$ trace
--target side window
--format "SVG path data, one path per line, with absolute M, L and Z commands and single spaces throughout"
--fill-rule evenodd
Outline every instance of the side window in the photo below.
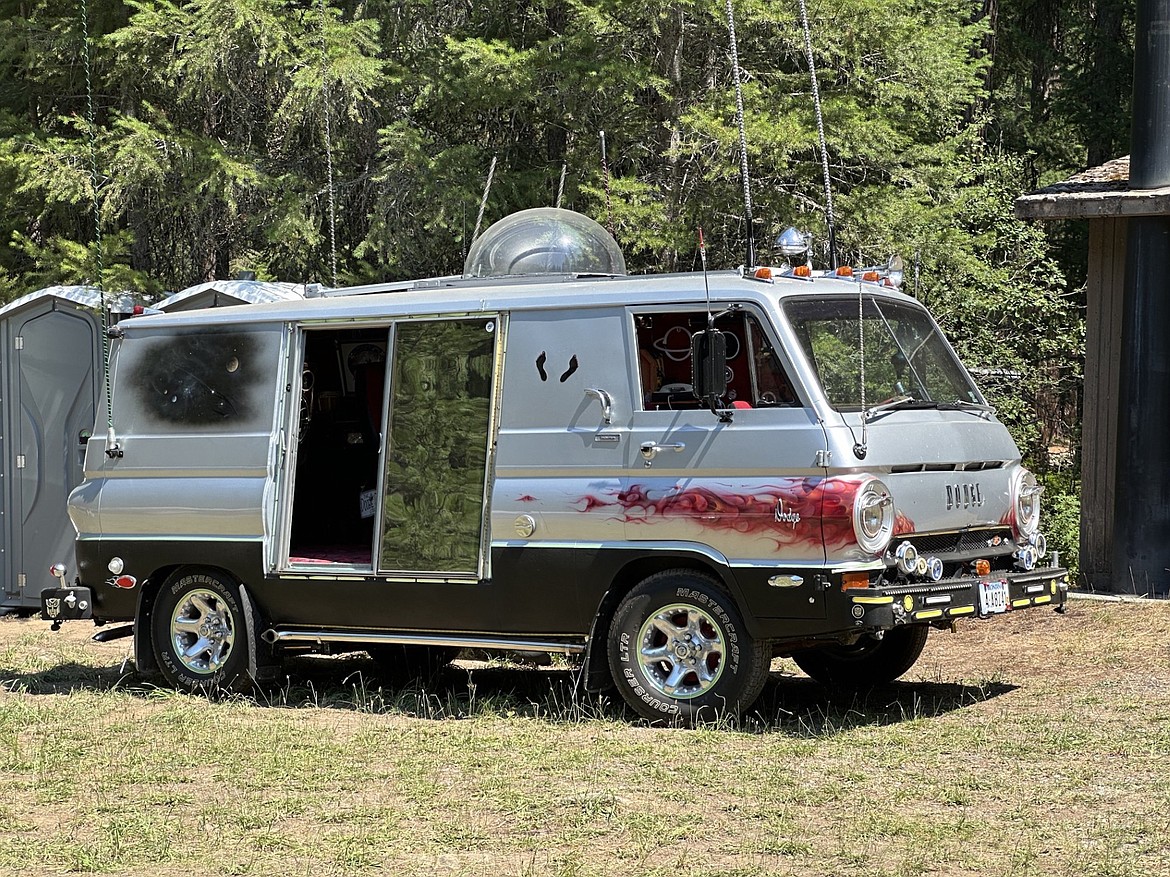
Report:
M 643 410 L 674 410 L 700 408 L 703 404 L 693 395 L 690 348 L 692 334 L 707 327 L 707 314 L 701 311 L 640 313 L 635 315 L 638 350 L 638 364 Z M 727 339 L 728 386 L 727 405 L 739 408 L 796 406 L 801 404 L 773 347 L 755 316 L 742 312 L 722 315 L 715 324 Z

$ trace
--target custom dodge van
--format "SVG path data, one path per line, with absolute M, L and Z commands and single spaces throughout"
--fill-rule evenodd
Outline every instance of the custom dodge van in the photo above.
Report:
M 230 687 L 276 674 L 283 656 L 308 651 L 369 650 L 377 659 L 417 667 L 442 665 L 464 647 L 579 654 L 587 687 L 613 687 L 644 718 L 689 722 L 749 708 L 762 689 L 773 656 L 790 656 L 812 677 L 830 685 L 867 685 L 895 679 L 914 665 L 932 627 L 1065 603 L 1067 571 L 1051 564 L 1039 523 L 1041 487 L 926 309 L 900 290 L 897 268 L 813 273 L 786 236 L 791 264 L 774 268 L 627 277 L 621 250 L 599 224 L 571 211 L 538 208 L 501 220 L 474 243 L 463 276 L 329 291 L 307 300 L 133 318 L 112 329 L 111 402 L 87 447 L 84 482 L 70 497 L 78 570 L 41 595 L 44 618 L 134 623 L 98 636 L 133 632 L 136 663 L 185 690 Z

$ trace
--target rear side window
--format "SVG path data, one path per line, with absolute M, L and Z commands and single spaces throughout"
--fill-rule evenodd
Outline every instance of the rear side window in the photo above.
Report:
M 281 334 L 277 327 L 244 332 L 237 328 L 164 330 L 130 335 L 122 341 L 118 354 L 114 400 L 114 419 L 119 432 L 146 433 L 169 432 L 264 432 L 272 429 Z
M 705 311 L 639 313 L 635 315 L 638 350 L 638 363 L 643 410 L 672 410 L 705 407 L 694 395 L 692 387 L 691 339 L 694 332 L 707 328 L 708 317 Z M 798 407 L 802 404 L 770 340 L 755 316 L 744 312 L 723 314 L 716 322 L 716 328 L 725 334 L 728 371 L 728 393 L 725 403 L 740 408 L 775 407 Z

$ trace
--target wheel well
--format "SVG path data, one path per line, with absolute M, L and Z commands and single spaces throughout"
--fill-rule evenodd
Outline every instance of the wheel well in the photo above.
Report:
M 619 569 L 599 604 L 590 633 L 584 670 L 584 683 L 586 690 L 595 692 L 608 689 L 612 685 L 606 653 L 606 641 L 612 619 L 623 598 L 639 583 L 655 573 L 670 569 L 685 569 L 711 576 L 736 599 L 737 591 L 727 572 L 705 558 L 684 554 L 655 554 L 632 560 Z

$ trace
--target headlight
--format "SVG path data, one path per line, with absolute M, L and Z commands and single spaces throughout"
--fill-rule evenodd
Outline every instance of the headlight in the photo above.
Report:
M 872 554 L 880 554 L 886 549 L 892 536 L 895 517 L 894 504 L 889 490 L 884 483 L 877 479 L 871 479 L 862 486 L 855 497 L 853 509 L 853 524 L 856 540 L 863 550 Z
M 1035 477 L 1029 470 L 1020 468 L 1012 481 L 1012 499 L 1016 524 L 1017 536 L 1026 538 L 1037 532 L 1040 516 L 1040 497 L 1044 488 L 1037 484 Z

